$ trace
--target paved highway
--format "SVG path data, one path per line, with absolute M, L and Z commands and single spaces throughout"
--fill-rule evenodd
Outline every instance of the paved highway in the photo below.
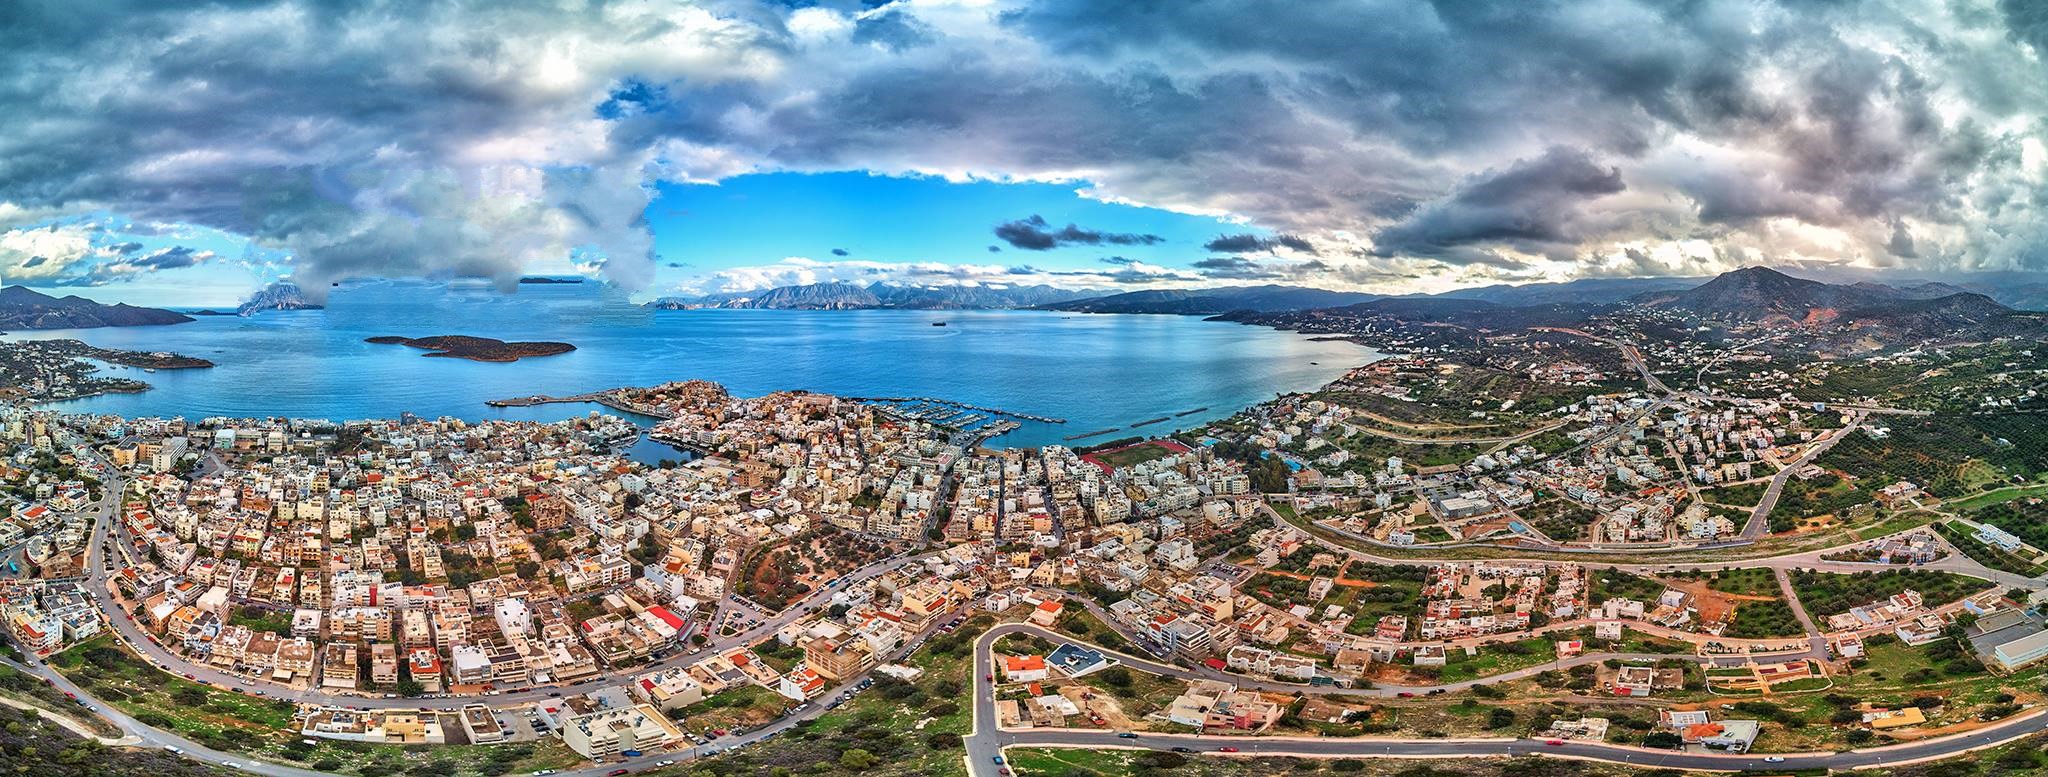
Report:
M 1797 459 L 1781 468 L 1772 478 L 1763 497 L 1753 510 L 1740 535 L 1745 539 L 1754 540 L 1763 537 L 1769 525 L 1768 517 L 1781 497 L 1785 484 L 1794 473 L 1817 459 L 1850 434 L 1858 430 L 1867 417 L 1868 411 L 1854 411 L 1853 420 L 1841 428 L 1830 433 L 1819 440 Z
M 1178 746 L 1213 755 L 1222 747 L 1240 748 L 1242 755 L 1285 755 L 1309 757 L 1440 757 L 1449 758 L 1548 755 L 1573 757 L 1642 767 L 1724 771 L 1749 770 L 1848 769 L 1940 758 L 1995 745 L 2048 729 L 2048 710 L 2030 712 L 1973 732 L 1912 743 L 1836 753 L 1736 754 L 1693 753 L 1568 740 L 1556 746 L 1536 739 L 1434 739 L 1254 737 L 1145 733 L 1132 740 L 1108 731 L 1025 729 L 1007 730 L 996 727 L 991 645 L 1005 634 L 1028 634 L 1068 642 L 1076 640 L 1025 624 L 1003 624 L 976 639 L 974 659 L 974 732 L 965 738 L 969 768 L 975 777 L 999 777 L 994 758 L 1010 747 L 1148 748 L 1164 751 Z M 1104 650 L 1133 668 L 1188 680 L 1205 676 L 1198 672 Z M 1319 688 L 1319 692 L 1350 694 L 1358 691 Z M 1260 686 L 1237 678 L 1244 687 Z

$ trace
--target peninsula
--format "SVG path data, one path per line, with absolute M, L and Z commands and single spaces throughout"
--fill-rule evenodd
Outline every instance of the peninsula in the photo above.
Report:
M 142 352 L 103 348 L 72 339 L 29 340 L 0 344 L 0 398 L 52 401 L 75 399 L 103 394 L 141 392 L 151 388 L 147 382 L 130 378 L 98 375 L 99 368 L 87 360 L 144 369 L 151 372 L 161 369 L 209 368 L 215 365 L 208 360 L 166 352 Z
M 490 338 L 459 335 L 443 335 L 423 338 L 408 338 L 396 336 L 379 336 L 366 338 L 366 342 L 377 344 L 397 344 L 427 350 L 425 356 L 468 359 L 475 361 L 509 363 L 524 358 L 554 355 L 575 350 L 575 346 L 569 343 L 544 341 L 528 342 L 508 342 Z

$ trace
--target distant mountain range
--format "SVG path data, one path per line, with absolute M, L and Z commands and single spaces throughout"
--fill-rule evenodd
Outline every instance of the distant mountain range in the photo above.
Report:
M 1379 299 L 1382 295 L 1279 285 L 1198 289 L 1145 290 L 1038 305 L 1043 309 L 1070 312 L 1211 315 L 1234 311 L 1269 312 L 1334 307 Z
M 168 310 L 133 306 L 122 303 L 108 305 L 73 295 L 57 298 L 20 286 L 0 287 L 0 330 L 10 329 L 27 330 L 140 326 L 173 324 L 194 321 L 191 317 Z
M 1436 296 L 1392 297 L 1336 307 L 1266 312 L 1240 310 L 1218 315 L 1218 319 L 1319 334 L 1401 333 L 1394 344 L 1429 345 L 1455 339 L 1454 332 L 1485 333 L 1540 327 L 1578 327 L 1600 316 L 1635 309 L 1678 311 L 1708 322 L 1749 324 L 1804 333 L 1820 352 L 1857 353 L 1888 347 L 1939 342 L 1977 341 L 2007 336 L 2039 337 L 2048 332 L 2042 314 L 2018 311 L 1959 285 L 1928 281 L 1898 286 L 1866 281 L 1838 284 L 1795 277 L 1769 268 L 1747 268 L 1670 288 L 1676 278 L 1566 283 L 1522 293 L 1505 289 L 1471 290 Z M 1510 301 L 1504 303 L 1453 295 L 1474 292 Z M 1632 288 L 1652 288 L 1613 299 Z M 1527 300 L 1558 300 L 1529 304 L 1515 304 Z M 1419 324 L 1425 327 L 1402 329 L 1400 324 Z
M 1005 309 L 1024 308 L 1101 295 L 1101 291 L 1061 289 L 1044 285 L 1013 287 L 974 286 L 916 286 L 876 283 L 865 286 L 839 282 L 780 287 L 754 291 L 717 294 L 691 298 L 677 297 L 662 298 L 646 304 L 650 308 L 667 310 L 717 308 L 736 309 L 816 310 L 896 309 Z

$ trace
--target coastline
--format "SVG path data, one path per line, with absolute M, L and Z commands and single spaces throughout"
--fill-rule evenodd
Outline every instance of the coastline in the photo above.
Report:
M 1066 314 L 1054 311 L 683 311 L 637 326 L 583 318 L 580 309 L 551 310 L 535 305 L 506 306 L 495 296 L 485 303 L 420 307 L 400 298 L 393 307 L 260 314 L 252 319 L 205 318 L 187 328 L 163 328 L 93 341 L 134 350 L 182 351 L 219 360 L 219 368 L 150 381 L 165 390 L 106 396 L 65 406 L 64 410 L 134 417 L 275 417 L 353 419 L 393 418 L 404 412 L 426 417 L 555 420 L 580 411 L 567 408 L 493 408 L 486 400 L 544 394 L 562 396 L 696 378 L 718 382 L 748 396 L 798 389 L 843 396 L 929 396 L 1069 422 L 1059 426 L 1021 418 L 1022 427 L 983 443 L 998 448 L 1051 446 L 1080 431 L 1126 428 L 1136 421 L 1171 415 L 1171 421 L 1142 427 L 1156 435 L 1199 426 L 1282 393 L 1311 391 L 1382 355 L 1347 343 L 1319 343 L 1271 328 L 1235 330 L 1183 315 Z M 460 367 L 469 358 L 421 371 L 412 350 L 364 345 L 366 337 L 405 334 L 475 331 L 511 340 L 572 342 L 578 351 L 512 370 Z M 955 325 L 944 329 L 925 326 L 933 318 L 949 318 Z

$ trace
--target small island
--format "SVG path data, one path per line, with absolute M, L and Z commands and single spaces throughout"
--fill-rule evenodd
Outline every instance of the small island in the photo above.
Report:
M 490 338 L 459 335 L 444 335 L 424 338 L 410 338 L 395 336 L 379 336 L 366 338 L 366 342 L 377 344 L 398 344 L 430 351 L 424 355 L 430 357 L 457 358 L 485 362 L 508 363 L 524 358 L 554 355 L 575 350 L 575 346 L 569 343 L 541 341 L 535 342 L 508 342 Z

